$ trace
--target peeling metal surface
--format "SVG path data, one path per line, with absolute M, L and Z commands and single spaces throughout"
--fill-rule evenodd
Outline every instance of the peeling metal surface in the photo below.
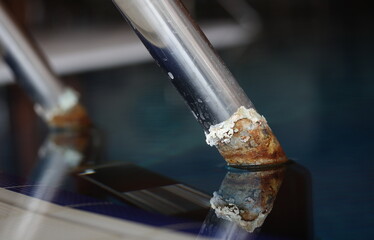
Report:
M 256 112 L 254 108 L 248 109 L 240 107 L 229 119 L 217 125 L 211 126 L 210 131 L 206 136 L 207 138 L 207 143 L 212 146 L 215 145 L 221 154 L 225 159 L 229 165 L 270 165 L 283 163 L 288 161 L 288 160 L 281 146 L 268 125 L 265 118 Z
M 218 143 L 216 147 L 229 165 L 257 165 L 280 164 L 288 161 L 288 160 L 280 144 L 269 127 L 266 122 L 253 123 L 250 119 L 241 119 L 235 123 L 235 129 L 239 130 L 234 133 L 229 143 Z M 253 124 L 257 125 L 257 128 L 252 129 Z

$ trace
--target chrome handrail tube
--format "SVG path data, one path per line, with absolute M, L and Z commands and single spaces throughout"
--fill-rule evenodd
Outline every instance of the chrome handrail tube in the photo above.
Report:
M 231 73 L 217 54 L 201 30 L 191 17 L 182 3 L 178 0 L 113 0 L 116 5 L 159 65 L 165 70 L 174 85 L 183 97 L 191 109 L 196 118 L 207 133 L 210 126 L 217 124 L 226 120 L 242 106 L 253 109 L 253 105 Z
M 0 44 L 2 47 L 3 57 L 16 76 L 18 82 L 25 90 L 43 111 L 46 112 L 58 108 L 60 104 L 60 97 L 65 92 L 65 88 L 59 81 L 50 68 L 44 58 L 24 34 L 13 20 L 2 4 L 0 2 Z

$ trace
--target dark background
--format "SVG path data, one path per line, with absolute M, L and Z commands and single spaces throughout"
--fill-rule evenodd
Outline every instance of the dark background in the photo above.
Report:
M 373 183 L 374 114 L 373 110 L 374 96 L 373 44 L 374 37 L 372 12 L 365 1 L 316 1 L 294 0 L 282 1 L 253 0 L 247 1 L 259 15 L 261 30 L 249 43 L 218 51 L 260 113 L 264 115 L 283 146 L 288 156 L 307 168 L 311 173 L 313 184 L 313 208 L 315 239 L 370 239 L 374 236 L 373 227 L 374 202 Z M 209 193 L 214 192 L 224 176 L 210 172 L 208 179 L 206 172 L 212 166 L 223 166 L 224 162 L 215 149 L 209 147 L 205 144 L 203 132 L 162 71 L 152 61 L 139 64 L 116 67 L 64 76 L 64 81 L 78 89 L 93 121 L 101 131 L 103 147 L 102 158 L 111 161 L 130 161 L 186 183 Z M 40 145 L 46 134 L 46 127 L 34 114 L 31 102 L 16 85 L 2 85 L 0 89 L 0 162 L 2 169 L 22 175 L 30 174 Z M 32 32 L 74 28 L 91 29 L 121 25 L 128 27 L 110 1 L 98 0 L 66 0 L 42 1 L 10 0 L 6 2 L 20 23 Z M 230 14 L 215 1 L 201 1 L 187 2 L 199 22 L 230 18 Z

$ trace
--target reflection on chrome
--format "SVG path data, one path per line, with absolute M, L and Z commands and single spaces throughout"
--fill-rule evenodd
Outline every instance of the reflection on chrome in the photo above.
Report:
M 281 167 L 275 169 L 260 171 L 255 171 L 233 170 L 227 173 L 223 181 L 219 190 L 213 193 L 213 196 L 210 201 L 212 209 L 206 219 L 200 233 L 201 236 L 208 236 L 217 239 L 248 239 L 255 238 L 255 233 L 263 224 L 266 218 L 271 211 L 277 194 L 283 179 L 285 167 Z
M 33 172 L 31 182 L 27 186 L 32 188 L 31 200 L 26 202 L 20 199 L 13 199 L 8 203 L 15 207 L 7 210 L 7 215 L 16 217 L 9 217 L 7 221 L 3 222 L 0 229 L 0 237 L 15 240 L 36 240 L 40 234 L 38 232 L 43 226 L 45 219 L 42 215 L 48 215 L 50 205 L 36 199 L 41 199 L 47 201 L 51 201 L 55 196 L 56 191 L 53 189 L 62 185 L 69 174 L 77 169 L 90 151 L 90 134 L 83 132 L 69 132 L 61 132 L 51 133 L 48 137 L 46 141 L 40 149 L 38 155 L 39 160 L 38 165 Z M 20 211 L 19 205 L 26 211 Z M 26 186 L 17 186 L 21 188 Z
M 89 131 L 61 131 L 59 132 L 54 132 L 50 133 L 45 142 L 40 148 L 38 156 L 39 158 L 38 165 L 34 171 L 32 181 L 39 186 L 47 185 L 56 187 L 62 184 L 67 174 L 73 171 L 78 171 L 78 168 L 82 168 L 82 164 L 86 165 L 89 160 L 95 159 L 95 151 L 98 144 L 95 142 L 97 138 L 95 132 Z M 42 196 L 34 195 L 34 197 L 40 198 Z M 51 200 L 48 197 L 47 200 Z

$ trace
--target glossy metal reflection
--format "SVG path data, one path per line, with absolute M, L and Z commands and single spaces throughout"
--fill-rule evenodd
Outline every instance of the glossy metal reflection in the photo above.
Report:
M 211 125 L 217 124 L 228 119 L 241 105 L 251 109 L 253 105 L 225 65 L 212 48 L 211 45 L 199 28 L 190 17 L 187 11 L 179 0 L 113 0 L 159 65 L 165 70 L 172 82 L 188 104 L 196 118 L 205 130 L 207 131 Z
M 1 3 L 0 6 L 0 41 L 4 48 L 5 57 L 10 66 L 17 75 L 23 76 L 22 83 L 39 103 L 46 109 L 54 108 L 58 105 L 58 101 L 57 97 L 61 95 L 64 91 L 63 87 L 52 72 L 47 66 L 42 56 L 38 54 L 11 18 Z
M 61 186 L 67 179 L 70 173 L 78 171 L 87 158 L 92 156 L 92 146 L 93 140 L 91 132 L 68 132 L 56 132 L 49 135 L 46 141 L 40 149 L 38 156 L 39 160 L 37 165 L 33 172 L 32 176 L 26 185 L 10 187 L 8 188 L 20 188 L 22 194 L 25 190 L 25 194 L 37 199 L 41 199 L 50 202 L 54 199 L 56 193 L 55 189 Z M 44 218 L 40 216 L 44 214 L 48 215 L 50 205 L 46 204 L 42 201 L 36 200 L 31 200 L 23 204 L 23 208 L 27 211 L 18 218 L 10 218 L 2 227 L 2 236 L 6 236 L 13 240 L 36 240 L 38 235 L 38 231 L 44 227 L 43 224 Z M 9 216 L 18 216 L 17 212 L 8 212 Z M 15 198 L 12 204 L 16 204 L 18 200 Z M 7 232 L 7 229 L 12 229 L 12 232 Z M 5 226 L 9 223 L 9 227 Z
M 21 29 L 12 18 L 0 2 L 0 43 L 4 59 L 17 77 L 17 81 L 24 89 L 34 102 L 37 113 L 52 127 L 70 128 L 85 127 L 90 124 L 84 108 L 79 103 L 79 94 L 73 90 L 65 86 L 60 82 L 58 78 L 53 72 L 44 57 L 35 45 Z
M 212 209 L 210 213 L 207 217 L 199 235 L 213 237 L 216 239 L 249 239 L 254 238 L 268 215 L 271 211 L 279 189 L 281 185 L 284 175 L 285 167 L 279 168 L 261 171 L 249 171 L 235 170 L 228 172 L 223 181 L 219 190 L 213 193 L 213 197 L 210 201 Z

